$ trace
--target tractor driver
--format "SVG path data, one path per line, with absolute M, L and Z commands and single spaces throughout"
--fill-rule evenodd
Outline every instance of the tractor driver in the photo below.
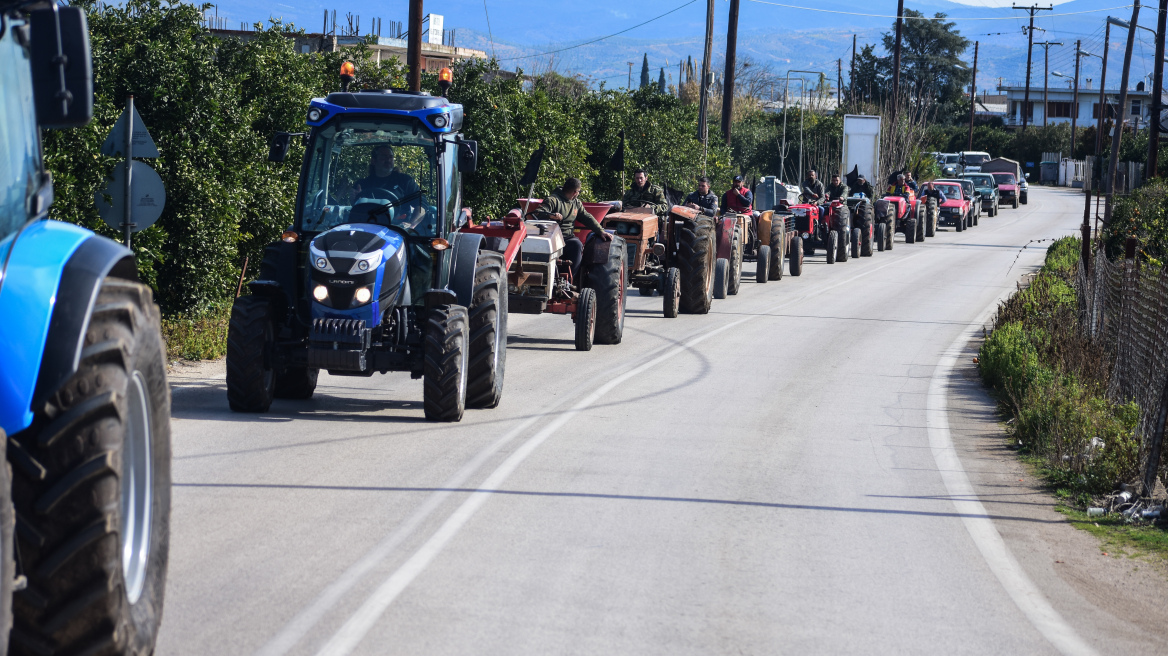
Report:
M 737 175 L 733 178 L 731 188 L 724 193 L 723 198 L 723 206 L 725 211 L 749 215 L 753 215 L 753 195 L 751 191 L 743 185 L 743 179 L 741 175 Z
M 719 208 L 718 197 L 711 192 L 709 177 L 703 176 L 698 179 L 697 190 L 689 194 L 685 200 L 685 206 L 694 209 L 699 210 L 701 214 L 713 217 L 717 216 Z
M 640 207 L 650 207 L 657 216 L 665 215 L 669 208 L 669 203 L 661 187 L 657 185 L 649 183 L 647 173 L 644 169 L 639 168 L 634 171 L 633 184 L 623 195 L 622 204 L 625 209 Z
M 421 201 L 421 196 L 418 185 L 410 175 L 396 169 L 394 149 L 386 143 L 373 147 L 370 165 L 370 174 L 353 185 L 354 198 L 364 197 L 362 191 L 372 197 L 372 190 L 379 189 L 394 195 L 401 203 L 395 207 L 395 217 L 405 217 L 397 221 L 405 228 L 416 228 L 422 221 L 425 216 L 425 206 Z
M 831 176 L 830 184 L 826 187 L 826 198 L 828 202 L 834 201 L 838 200 L 842 202 L 849 196 L 849 187 L 841 181 L 841 177 L 837 172 Z
M 902 196 L 907 200 L 911 192 L 911 188 L 906 184 L 906 176 L 902 173 L 896 175 L 896 182 L 889 187 L 889 196 Z
M 875 200 L 875 192 L 871 184 L 867 181 L 865 177 L 861 175 L 857 180 L 857 187 L 855 191 L 862 194 L 870 200 Z
M 565 243 L 563 257 L 572 263 L 572 279 L 579 285 L 579 271 L 583 256 L 584 245 L 582 241 L 575 236 L 575 222 L 579 221 L 601 240 L 611 241 L 612 235 L 605 231 L 596 218 L 585 209 L 582 202 L 578 197 L 582 186 L 581 180 L 569 176 L 560 189 L 554 190 L 544 201 L 538 212 L 559 223 Z

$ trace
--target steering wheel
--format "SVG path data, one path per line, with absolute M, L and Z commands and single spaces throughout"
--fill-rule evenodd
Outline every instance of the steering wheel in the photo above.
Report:
M 373 187 L 367 190 L 363 190 L 359 193 L 359 197 L 391 201 L 391 204 L 398 200 L 398 196 L 393 192 L 379 187 Z

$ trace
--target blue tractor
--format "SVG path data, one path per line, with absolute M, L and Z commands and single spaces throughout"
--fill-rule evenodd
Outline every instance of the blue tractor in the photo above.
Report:
M 307 134 L 278 133 L 273 139 L 269 160 L 284 161 L 293 136 L 303 136 L 306 146 L 295 207 L 294 222 L 278 241 L 266 247 L 259 274 L 233 306 L 228 335 L 227 394 L 231 409 L 241 412 L 266 412 L 275 398 L 306 399 L 313 395 L 320 369 L 333 375 L 360 376 L 397 371 L 423 379 L 424 416 L 434 421 L 460 421 L 466 407 L 494 408 L 501 400 L 506 352 L 507 285 L 505 253 L 515 253 L 525 231 L 509 230 L 504 238 L 471 230 L 471 209 L 462 205 L 461 176 L 477 168 L 477 143 L 460 137 L 464 108 L 440 96 L 401 90 L 347 91 L 354 69 L 347 61 L 341 69 L 342 91 L 312 100 L 306 114 Z M 449 70 L 441 76 L 448 87 Z
M 46 219 L 53 197 L 52 181 L 42 162 L 39 130 L 80 126 L 90 122 L 94 102 L 86 15 L 78 8 L 0 0 L 0 319 L 0 434 L 6 441 L 7 466 L 0 467 L 0 654 L 151 654 L 161 621 L 167 564 L 170 508 L 170 399 L 159 313 L 149 288 L 139 283 L 133 254 L 123 246 L 71 224 Z

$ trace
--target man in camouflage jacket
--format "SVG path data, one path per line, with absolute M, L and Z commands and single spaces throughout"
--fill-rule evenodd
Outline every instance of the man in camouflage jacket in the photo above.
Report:
M 633 179 L 634 184 L 623 194 L 622 205 L 625 210 L 638 207 L 650 207 L 659 216 L 666 214 L 669 208 L 669 204 L 661 187 L 648 182 L 647 174 L 644 169 L 638 169 L 634 172 Z

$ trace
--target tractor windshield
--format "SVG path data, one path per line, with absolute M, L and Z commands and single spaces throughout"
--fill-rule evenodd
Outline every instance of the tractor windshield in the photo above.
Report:
M 314 132 L 300 208 L 300 228 L 307 231 L 323 231 L 344 223 L 369 223 L 397 226 L 422 237 L 437 236 L 443 211 L 441 200 L 449 196 L 449 190 L 439 188 L 440 179 L 451 177 L 441 170 L 439 143 L 425 131 L 416 130 L 413 122 L 395 117 L 367 117 L 340 119 Z
M 30 199 L 37 189 L 40 169 L 39 138 L 33 112 L 31 73 L 27 55 L 16 35 L 16 29 L 0 30 L 0 88 L 5 90 L 0 96 L 0 242 L 21 227 L 29 217 Z

